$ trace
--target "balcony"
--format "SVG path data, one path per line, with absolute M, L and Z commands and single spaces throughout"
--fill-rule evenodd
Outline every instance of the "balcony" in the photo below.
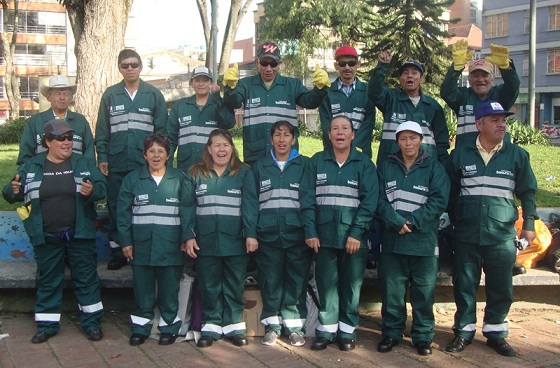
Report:
M 47 55 L 22 55 L 16 54 L 14 57 L 14 65 L 19 66 L 51 66 L 55 65 L 60 66 L 66 66 L 66 53 L 56 52 L 52 52 Z M 2 57 L 0 57 L 0 65 L 5 65 L 5 59 Z
M 18 25 L 17 30 L 19 34 L 44 34 L 65 35 L 66 33 L 66 26 L 46 25 Z M 6 28 L 7 32 L 14 32 L 14 25 L 7 25 Z

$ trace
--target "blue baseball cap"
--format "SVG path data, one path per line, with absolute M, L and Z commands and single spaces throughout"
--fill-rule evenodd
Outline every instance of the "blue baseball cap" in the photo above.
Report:
M 74 128 L 73 130 L 69 125 L 66 120 L 62 119 L 53 119 L 44 124 L 44 134 L 46 135 L 59 136 L 71 131 L 74 132 Z
M 492 101 L 487 101 L 482 103 L 478 108 L 475 113 L 475 120 L 479 120 L 484 117 L 490 115 L 503 115 L 507 116 L 514 115 L 514 113 L 509 111 L 505 110 L 499 102 L 494 101 L 490 100 Z
M 422 66 L 419 61 L 415 60 L 408 60 L 401 65 L 399 69 L 399 75 L 401 75 L 406 67 L 412 66 L 417 68 L 420 72 L 422 76 L 424 74 L 424 70 Z

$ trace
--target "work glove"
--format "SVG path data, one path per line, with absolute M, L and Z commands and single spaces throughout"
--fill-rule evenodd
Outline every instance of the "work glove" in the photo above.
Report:
M 222 83 L 223 83 L 223 86 L 228 86 L 233 89 L 234 88 L 235 88 L 238 81 L 239 80 L 238 65 L 236 62 L 233 67 L 229 68 L 225 71 Z
M 327 72 L 325 70 L 321 69 L 319 64 L 316 64 L 315 71 L 312 75 L 312 81 L 313 85 L 317 87 L 319 89 L 323 89 L 325 86 L 330 87 L 331 85 Z
M 22 221 L 28 218 L 30 214 L 31 210 L 31 204 L 30 204 L 26 206 L 21 206 L 17 208 L 16 209 L 17 214 L 18 214 Z
M 474 51 L 468 51 L 468 44 L 467 40 L 459 40 L 454 44 L 452 46 L 452 53 L 454 68 L 455 71 L 459 71 L 463 70 L 468 61 L 471 61 Z
M 501 69 L 508 69 L 510 65 L 509 52 L 508 47 L 492 44 L 490 46 L 491 55 L 485 58 L 485 60 L 497 66 Z

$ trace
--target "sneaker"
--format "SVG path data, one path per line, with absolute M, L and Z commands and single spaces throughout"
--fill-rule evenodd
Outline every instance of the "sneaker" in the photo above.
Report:
M 301 334 L 294 332 L 292 332 L 289 336 L 290 342 L 292 346 L 297 346 L 295 347 L 303 346 L 305 343 L 304 335 L 303 337 Z
M 263 345 L 267 345 L 270 346 L 275 344 L 276 343 L 277 335 L 275 331 L 268 331 L 264 336 L 261 342 Z

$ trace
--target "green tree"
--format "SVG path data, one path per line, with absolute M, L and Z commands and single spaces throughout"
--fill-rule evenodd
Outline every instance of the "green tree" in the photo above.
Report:
M 376 61 L 378 52 L 387 49 L 392 49 L 393 55 L 392 64 L 393 77 L 397 77 L 398 66 L 407 60 L 412 59 L 418 60 L 426 67 L 426 82 L 439 86 L 451 61 L 450 50 L 443 41 L 449 38 L 449 33 L 444 28 L 446 24 L 457 22 L 458 20 L 444 21 L 441 16 L 455 0 L 364 0 L 362 7 L 363 27 L 358 39 L 366 45 L 361 56 L 372 63 Z
M 359 33 L 360 5 L 364 0 L 349 0 L 343 1 L 321 0 L 264 0 L 265 16 L 259 25 L 258 33 L 260 41 L 273 41 L 282 46 L 285 73 L 297 76 L 303 79 L 308 72 L 307 62 L 309 57 L 321 58 L 325 56 L 325 51 L 339 46 L 343 44 L 354 44 Z
M 76 44 L 74 51 L 77 59 L 77 77 L 78 87 L 75 98 L 76 102 L 76 110 L 84 115 L 90 123 L 94 132 L 101 95 L 107 87 L 117 82 L 121 77 L 118 71 L 117 60 L 119 51 L 124 48 L 124 37 L 129 15 L 133 0 L 57 0 L 66 7 Z

